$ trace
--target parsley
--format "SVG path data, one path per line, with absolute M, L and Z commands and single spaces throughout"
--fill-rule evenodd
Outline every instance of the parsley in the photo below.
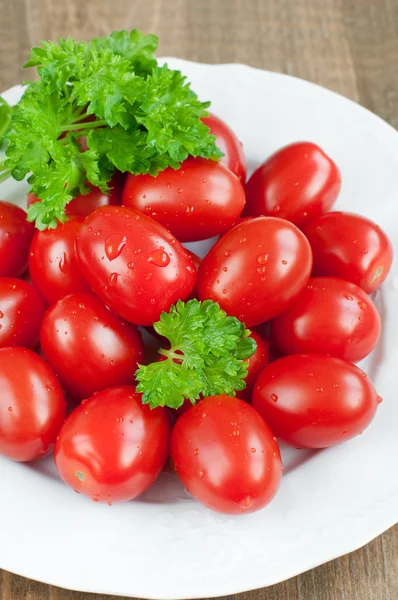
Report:
M 236 318 L 227 315 L 218 304 L 210 300 L 202 302 L 191 300 L 186 303 L 180 301 L 167 312 L 161 314 L 160 321 L 154 324 L 156 332 L 170 341 L 170 349 L 163 349 L 159 351 L 167 360 L 152 363 L 146 366 L 140 365 L 135 375 L 138 382 L 137 391 L 143 394 L 142 401 L 153 408 L 159 406 L 168 406 L 175 409 L 181 406 L 187 397 L 194 405 L 201 395 L 205 397 L 224 393 L 235 397 L 235 391 L 244 389 L 248 366 L 244 360 L 252 356 L 256 348 L 256 342 L 250 336 L 250 331 Z
M 19 181 L 27 177 L 33 193 L 43 201 L 30 206 L 28 217 L 40 229 L 56 227 L 58 221 L 65 221 L 65 207 L 76 195 L 88 193 L 92 185 L 99 187 L 105 194 L 108 190 L 108 183 L 115 169 L 136 174 L 147 173 L 154 175 L 170 166 L 176 170 L 189 155 L 217 160 L 223 155 L 215 144 L 215 139 L 200 119 L 207 115 L 208 102 L 201 102 L 181 73 L 157 64 L 154 54 L 157 46 L 157 37 L 135 31 L 114 31 L 108 38 L 96 38 L 89 42 L 77 42 L 71 38 L 59 39 L 58 43 L 42 42 L 41 47 L 32 49 L 31 55 L 25 67 L 36 67 L 40 79 L 28 87 L 12 117 L 10 131 L 5 135 L 8 142 L 5 161 L 0 162 L 0 181 L 10 174 Z M 88 149 L 84 151 L 80 142 L 85 135 Z

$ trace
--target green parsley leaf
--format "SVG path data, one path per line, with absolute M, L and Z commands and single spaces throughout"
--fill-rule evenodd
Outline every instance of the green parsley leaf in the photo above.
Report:
M 6 135 L 8 142 L 5 161 L 0 162 L 0 177 L 5 178 L 10 173 L 17 181 L 27 177 L 32 191 L 42 202 L 29 208 L 28 219 L 36 222 L 37 228 L 55 227 L 58 221 L 65 221 L 65 205 L 77 195 L 88 193 L 92 186 L 98 186 L 105 194 L 114 170 L 137 174 L 146 173 L 156 176 L 158 172 L 169 167 L 176 169 L 190 155 L 217 160 L 223 155 L 215 144 L 215 139 L 201 119 L 207 115 L 208 102 L 200 102 L 181 72 L 158 66 L 154 55 L 157 45 L 157 37 L 134 31 L 115 31 L 108 38 L 96 38 L 89 42 L 77 42 L 71 38 L 41 43 L 41 47 L 34 48 L 25 66 L 38 68 L 39 80 L 29 85 L 12 118 L 10 129 Z M 81 140 L 85 136 L 88 149 L 83 150 Z
M 11 122 L 12 109 L 4 99 L 0 97 L 0 147 L 1 147 L 4 136 L 8 130 Z
M 247 375 L 247 364 L 244 360 L 251 357 L 256 349 L 256 341 L 249 336 L 250 332 L 238 319 L 227 315 L 218 304 L 210 300 L 202 302 L 191 300 L 186 303 L 179 301 L 170 309 L 169 313 L 162 313 L 159 322 L 155 323 L 154 328 L 158 334 L 168 339 L 170 343 L 170 349 L 161 349 L 160 352 L 167 360 L 152 363 L 146 366 L 140 365 L 135 375 L 138 382 L 137 391 L 143 394 L 142 401 L 152 407 L 167 406 L 178 409 L 188 397 L 193 404 L 202 396 L 211 396 L 225 393 L 234 396 L 236 391 L 247 387 L 244 380 Z

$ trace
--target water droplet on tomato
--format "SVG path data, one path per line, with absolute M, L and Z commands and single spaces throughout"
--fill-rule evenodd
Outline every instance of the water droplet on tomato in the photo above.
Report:
M 105 251 L 106 255 L 111 262 L 118 257 L 121 253 L 127 242 L 127 238 L 121 234 L 113 234 L 106 239 L 105 244 Z
M 196 448 L 194 450 L 194 455 L 197 456 L 198 456 L 199 452 L 199 450 L 200 449 Z
M 10 405 L 8 408 L 9 413 L 10 412 L 14 411 L 13 410 L 13 409 Z
M 123 423 L 124 420 L 123 417 L 116 417 L 116 422 L 119 423 Z
M 148 257 L 148 262 L 152 263 L 157 266 L 162 267 L 163 267 L 167 266 L 170 262 L 170 256 L 166 253 L 164 249 L 158 249 L 150 253 Z
M 281 261 L 283 265 L 286 265 L 287 263 L 287 261 L 285 260 L 283 260 Z
M 110 275 L 109 284 L 109 285 L 113 287 L 114 286 L 117 284 L 117 280 L 119 275 L 118 273 L 113 273 Z
M 376 400 L 378 404 L 382 403 L 383 400 L 381 396 L 378 395 Z
M 278 395 L 277 395 L 274 393 L 273 392 L 270 396 L 270 397 L 273 402 L 277 402 L 278 400 Z
M 243 237 L 239 240 L 241 244 L 245 243 L 247 239 L 246 237 Z
M 353 300 L 353 297 L 350 295 L 345 293 L 345 294 L 342 295 L 348 300 L 351 301 Z
M 66 274 L 68 271 L 68 262 L 67 257 L 65 252 L 63 252 L 61 259 L 59 262 L 59 268 L 62 273 Z
M 252 502 L 252 497 L 248 495 L 241 503 L 241 506 L 244 508 L 249 508 L 251 506 Z
M 368 307 L 366 303 L 362 301 L 358 302 L 358 307 L 362 310 L 366 310 Z
M 3 318 L 4 316 L 4 314 L 1 310 L 0 312 L 0 318 Z
M 225 287 L 222 291 L 222 292 L 224 295 L 227 294 L 227 290 Z
M 231 256 L 231 251 L 225 251 L 224 254 L 225 257 L 227 257 Z
M 261 266 L 257 267 L 256 271 L 260 274 L 265 274 L 267 271 L 267 267 L 265 266 Z
M 263 253 L 257 256 L 256 260 L 258 264 L 262 265 L 267 263 L 269 259 L 269 254 Z
M 275 205 L 274 209 L 273 207 L 273 212 L 278 213 L 280 211 L 280 207 L 279 205 Z
M 223 271 L 226 272 L 228 271 L 228 268 L 227 267 L 223 267 Z
M 93 500 L 95 502 L 99 502 L 99 499 L 94 497 Z
M 317 388 L 316 387 L 316 391 L 319 393 L 321 393 L 325 390 L 321 387 Z
M 177 191 L 177 193 L 181 194 L 182 193 L 182 189 L 180 188 L 178 188 Z
M 253 447 L 250 449 L 252 453 L 255 453 L 256 452 L 256 448 Z
M 362 248 L 361 253 L 365 255 L 366 254 L 368 253 L 368 249 L 363 249 Z

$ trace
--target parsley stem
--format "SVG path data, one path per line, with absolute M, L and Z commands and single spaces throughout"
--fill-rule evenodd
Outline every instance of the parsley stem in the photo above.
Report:
M 179 361 L 183 360 L 183 355 L 177 353 L 172 350 L 168 350 L 163 348 L 160 348 L 158 352 L 162 355 L 171 360 L 179 360 Z
M 0 172 L 4 170 L 7 159 L 7 158 L 2 159 L 4 160 L 0 160 Z
M 11 175 L 11 171 L 8 169 L 0 173 L 0 183 L 7 180 Z
M 61 131 L 64 132 L 77 130 L 84 129 L 95 129 L 95 128 L 107 125 L 107 122 L 104 120 L 100 120 L 91 122 L 83 123 L 79 123 L 71 124 L 67 126 L 61 128 Z

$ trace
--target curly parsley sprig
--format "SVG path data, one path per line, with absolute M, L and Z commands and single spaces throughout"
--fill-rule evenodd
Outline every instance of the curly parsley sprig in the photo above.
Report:
M 178 301 L 176 305 L 171 307 L 169 313 L 162 313 L 159 322 L 153 324 L 156 332 L 170 341 L 170 349 L 161 348 L 160 352 L 167 360 L 152 363 L 146 366 L 140 365 L 135 375 L 138 382 L 137 391 L 143 394 L 142 401 L 153 408 L 159 406 L 168 406 L 172 408 L 179 408 L 187 398 L 194 404 L 201 395 L 205 397 L 224 393 L 235 397 L 235 391 L 244 389 L 248 366 L 244 359 L 250 358 L 256 350 L 256 341 L 249 336 L 250 332 L 238 319 L 227 315 L 218 304 L 210 300 L 200 302 L 194 299 L 187 302 Z
M 33 193 L 43 201 L 30 206 L 28 217 L 40 229 L 56 226 L 58 221 L 65 221 L 65 207 L 76 195 L 88 193 L 90 185 L 99 186 L 104 193 L 108 192 L 108 183 L 115 169 L 136 174 L 147 173 L 154 175 L 169 166 L 176 169 L 190 155 L 218 160 L 222 154 L 215 144 L 215 139 L 200 119 L 207 115 L 208 102 L 201 102 L 181 73 L 157 64 L 154 54 L 158 41 L 156 36 L 133 31 L 114 31 L 108 38 L 96 38 L 89 42 L 77 42 L 71 38 L 59 39 L 58 43 L 42 42 L 41 47 L 32 49 L 30 58 L 25 67 L 36 67 L 40 79 L 29 85 L 12 117 L 10 130 L 7 134 L 6 160 L 0 163 L 0 180 L 10 173 L 18 182 L 27 177 Z M 83 135 L 86 139 L 87 150 L 81 142 Z

